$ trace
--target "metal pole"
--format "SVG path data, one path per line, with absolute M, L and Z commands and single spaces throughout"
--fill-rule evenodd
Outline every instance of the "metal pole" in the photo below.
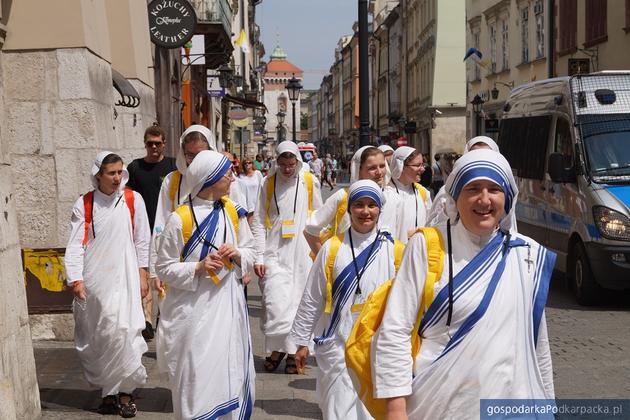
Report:
M 296 142 L 296 112 L 295 101 L 292 101 L 292 118 L 293 126 L 292 137 L 293 142 Z
M 369 78 L 368 42 L 368 0 L 358 0 L 358 16 L 359 38 L 359 115 L 360 119 L 359 136 L 360 146 L 364 146 L 370 144 L 369 117 Z
M 243 141 L 244 127 L 239 127 L 240 135 L 240 160 L 242 163 L 243 159 L 243 154 L 244 156 L 243 149 L 244 143 Z

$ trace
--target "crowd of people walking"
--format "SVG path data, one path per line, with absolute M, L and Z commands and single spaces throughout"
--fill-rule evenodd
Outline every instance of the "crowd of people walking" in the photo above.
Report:
M 92 164 L 92 191 L 75 201 L 65 262 L 68 281 L 74 292 L 75 345 L 88 382 L 103 392 L 99 413 L 135 417 L 134 390 L 146 382 L 146 371 L 140 360 L 149 340 L 155 338 L 158 369 L 168 377 L 176 419 L 249 419 L 255 402 L 255 374 L 247 306 L 247 284 L 256 278 L 262 292 L 265 371 L 274 372 L 284 363 L 284 374 L 303 374 L 309 355 L 315 355 L 319 404 L 325 419 L 405 419 L 478 418 L 481 399 L 554 399 L 553 376 L 544 310 L 555 255 L 517 230 L 514 214 L 519 192 L 510 167 L 491 138 L 471 138 L 458 160 L 453 151 L 439 154 L 433 167 L 422 152 L 411 147 L 364 146 L 349 161 L 349 185 L 322 201 L 321 187 L 334 188 L 342 161 L 328 154 L 322 159 L 315 153 L 307 163 L 293 141 L 280 142 L 270 163 L 260 155 L 239 160 L 230 152 L 218 152 L 213 132 L 197 124 L 182 133 L 175 159 L 164 157 L 165 134 L 159 127 L 149 127 L 143 137 L 147 155 L 125 166 L 119 155 L 101 151 Z M 151 297 L 158 297 L 159 320 L 154 329 Z

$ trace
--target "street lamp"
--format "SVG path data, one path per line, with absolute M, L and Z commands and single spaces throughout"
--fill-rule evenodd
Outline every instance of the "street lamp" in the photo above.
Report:
M 220 86 L 224 88 L 228 88 L 232 80 L 233 70 L 231 67 L 226 64 L 224 64 L 218 68 L 219 76 L 219 82 Z
M 296 139 L 296 110 L 295 112 L 296 101 L 298 100 L 300 92 L 303 86 L 301 85 L 299 80 L 293 76 L 289 81 L 287 85 L 285 86 L 288 91 L 289 98 L 292 104 L 292 114 L 293 132 L 292 139 L 295 143 Z
M 278 123 L 277 129 L 278 133 L 278 142 L 282 141 L 283 139 L 283 125 L 285 118 L 286 114 L 282 111 L 279 111 L 276 115 L 276 116 Z
M 482 110 L 482 106 L 484 102 L 482 98 L 478 95 L 475 95 L 475 96 L 471 102 L 470 102 L 472 106 L 473 112 L 474 112 L 476 117 L 475 119 L 476 124 L 475 132 L 478 137 L 481 133 L 481 126 L 480 115 Z

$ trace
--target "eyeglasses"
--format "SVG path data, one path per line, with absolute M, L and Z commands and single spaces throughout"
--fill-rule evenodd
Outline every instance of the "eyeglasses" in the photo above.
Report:
M 423 165 L 422 163 L 418 164 L 406 164 L 403 166 L 409 167 L 416 168 L 416 169 L 424 166 Z
M 277 165 L 278 167 L 284 169 L 295 169 L 293 168 L 297 167 L 297 162 L 291 164 L 277 163 Z
M 164 145 L 164 142 L 147 141 L 146 143 L 145 141 L 145 147 L 159 147 Z

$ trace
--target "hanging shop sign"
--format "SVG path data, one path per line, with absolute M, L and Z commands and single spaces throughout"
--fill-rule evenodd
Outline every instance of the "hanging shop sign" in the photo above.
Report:
M 172 49 L 181 47 L 192 38 L 194 32 L 197 19 L 194 8 L 187 0 L 154 0 L 148 5 L 150 37 L 153 43 L 164 48 Z

